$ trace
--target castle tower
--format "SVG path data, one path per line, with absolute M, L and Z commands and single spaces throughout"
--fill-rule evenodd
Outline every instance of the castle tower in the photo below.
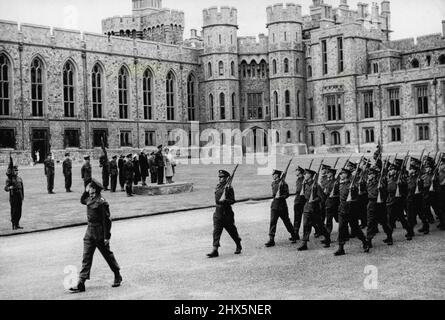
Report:
M 391 17 L 390 2 L 387 0 L 385 0 L 381 2 L 381 17 L 382 21 L 381 26 L 382 30 L 386 33 L 386 38 L 389 42 L 390 38 L 391 28 Z
M 302 38 L 302 15 L 301 6 L 288 3 L 285 7 L 282 3 L 267 7 L 267 26 L 269 34 L 268 38 L 269 42 L 269 60 L 270 94 L 271 100 L 270 105 L 271 111 L 272 129 L 276 129 L 279 134 L 279 144 L 293 144 L 304 143 L 305 121 L 305 67 Z M 322 1 L 314 1 L 314 5 L 319 5 L 323 3 Z
M 151 14 L 157 12 L 159 12 L 162 7 L 162 0 L 132 0 L 132 6 L 133 16 L 143 16 Z
M 203 76 L 203 88 L 202 92 L 205 92 L 204 102 L 205 108 L 201 108 L 201 122 L 208 123 L 208 127 L 222 129 L 235 128 L 239 128 L 240 115 L 239 100 L 238 54 L 237 31 L 237 9 L 223 6 L 219 11 L 217 7 L 213 7 L 203 10 L 203 36 L 204 52 L 202 56 Z

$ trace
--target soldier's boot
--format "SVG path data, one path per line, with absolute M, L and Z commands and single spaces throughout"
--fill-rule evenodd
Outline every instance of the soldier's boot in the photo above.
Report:
M 17 229 L 15 224 L 13 222 L 12 226 L 12 230 L 16 230 Z
M 429 234 L 429 224 L 427 223 L 423 223 L 423 225 L 421 229 L 418 229 L 419 234 L 420 233 Z
M 308 250 L 307 243 L 307 241 L 303 241 L 302 245 L 296 250 L 300 251 L 304 251 Z
M 369 249 L 372 249 L 373 248 L 372 239 L 368 239 L 368 245 Z
M 84 281 L 79 280 L 78 284 L 77 285 L 77 286 L 69 288 L 69 292 L 70 291 L 73 293 L 85 292 L 85 286 Z
M 414 232 L 412 228 L 410 228 L 405 236 L 408 241 L 411 241 L 415 235 Z
M 218 257 L 219 256 L 218 252 L 218 248 L 217 247 L 213 247 L 213 251 L 211 253 L 207 254 L 207 257 L 212 258 Z
M 362 247 L 365 253 L 368 253 L 369 251 L 369 244 L 367 240 L 365 239 L 363 240 L 362 241 Z
M 241 239 L 236 245 L 236 252 L 235 250 L 234 254 L 241 254 L 242 248 L 241 243 Z
M 382 241 L 387 244 L 389 246 L 393 245 L 393 242 L 392 235 L 387 235 L 387 238 Z
M 275 244 L 274 237 L 271 236 L 269 240 L 265 245 L 267 247 L 271 247 L 275 246 Z
M 15 228 L 18 229 L 23 229 L 23 227 L 22 227 L 18 224 L 16 224 Z
M 331 241 L 330 237 L 326 237 L 323 241 L 320 241 L 324 244 L 324 248 L 329 248 L 331 243 Z
M 298 235 L 294 233 L 295 234 L 291 234 L 291 237 L 288 239 L 292 242 L 291 243 L 295 244 L 297 241 L 298 239 L 299 241 L 299 237 Z
M 121 285 L 122 281 L 123 280 L 121 275 L 120 272 L 116 272 L 115 275 L 114 281 L 112 285 L 112 287 L 119 287 Z
M 340 256 L 345 255 L 344 245 L 343 244 L 339 244 L 338 250 L 333 254 L 336 256 Z

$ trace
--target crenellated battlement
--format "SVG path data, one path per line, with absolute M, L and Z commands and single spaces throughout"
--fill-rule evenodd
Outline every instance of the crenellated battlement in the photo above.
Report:
M 214 25 L 230 25 L 237 26 L 237 9 L 233 7 L 223 6 L 219 8 L 215 6 L 203 10 L 203 27 Z
M 440 32 L 436 34 L 432 34 L 428 35 L 420 36 L 416 38 L 409 38 L 392 41 L 385 43 L 385 46 L 390 49 L 397 50 L 403 53 L 410 52 L 420 51 L 425 50 L 441 47 L 445 47 L 445 40 Z
M 242 53 L 264 53 L 268 51 L 268 38 L 267 36 L 263 34 L 259 34 L 258 38 L 254 36 L 240 37 L 238 39 L 238 44 L 239 52 Z
M 267 12 L 267 25 L 278 22 L 284 22 L 289 21 L 302 23 L 302 9 L 300 5 L 292 3 L 287 3 L 285 4 L 279 3 L 272 6 L 268 6 L 266 10 Z

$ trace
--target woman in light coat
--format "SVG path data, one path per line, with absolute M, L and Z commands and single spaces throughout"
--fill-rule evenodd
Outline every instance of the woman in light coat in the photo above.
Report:
M 167 182 L 168 183 L 170 184 L 174 182 L 172 179 L 173 179 L 174 173 L 174 166 L 176 165 L 174 160 L 172 154 L 170 153 L 168 148 L 165 148 L 164 152 L 165 152 L 164 156 L 165 168 L 165 174 Z

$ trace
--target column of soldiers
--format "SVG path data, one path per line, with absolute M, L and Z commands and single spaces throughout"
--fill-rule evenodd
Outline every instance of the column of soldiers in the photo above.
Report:
M 300 239 L 300 226 L 303 231 L 302 243 L 298 250 L 303 251 L 308 250 L 308 244 L 312 228 L 315 229 L 315 238 L 324 237 L 321 242 L 325 248 L 330 247 L 334 220 L 339 223 L 336 256 L 345 255 L 345 245 L 353 238 L 357 238 L 361 241 L 364 252 L 369 252 L 373 245 L 372 241 L 378 232 L 378 225 L 381 225 L 387 238 L 382 241 L 388 245 L 393 245 L 393 233 L 398 221 L 406 231 L 405 237 L 409 242 L 415 235 L 414 229 L 418 216 L 423 224 L 418 233 L 429 234 L 430 224 L 434 223 L 433 210 L 439 222 L 438 229 L 445 230 L 445 154 L 433 157 L 422 155 L 420 159 L 407 155 L 402 159 L 398 159 L 397 155 L 391 160 L 389 156 L 383 161 L 380 147 L 374 155 L 373 160 L 362 157 L 357 163 L 347 160 L 341 170 L 335 168 L 338 162 L 332 167 L 321 163 L 317 173 L 310 168 L 304 169 L 299 166 L 296 170 L 296 195 L 294 201 L 294 222 L 293 227 L 290 221 L 286 200 L 289 196 L 289 187 L 284 180 L 287 172 L 273 171 L 271 214 L 269 233 L 269 240 L 265 245 L 269 247 L 275 246 L 275 237 L 277 221 L 280 217 L 291 236 L 289 240 L 293 243 Z

